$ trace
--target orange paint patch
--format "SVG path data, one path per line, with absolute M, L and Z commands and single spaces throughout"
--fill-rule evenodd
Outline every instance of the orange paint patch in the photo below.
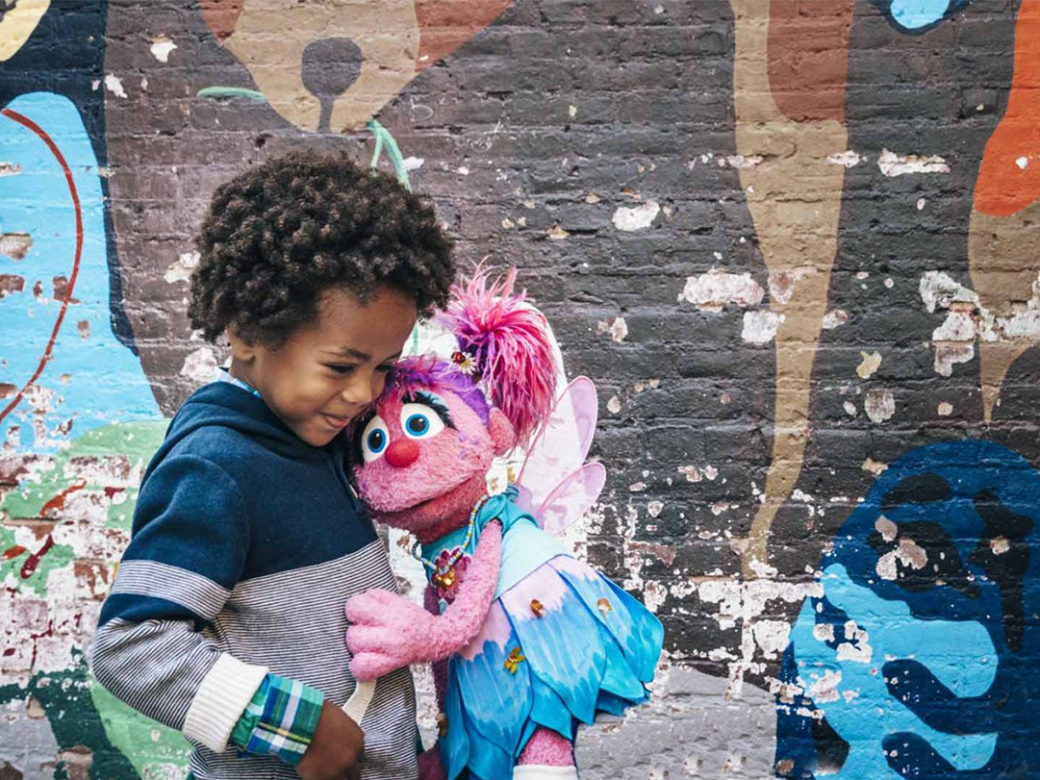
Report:
M 984 214 L 1001 217 L 1012 215 L 1040 199 L 1040 0 L 1023 0 L 1017 17 L 1014 52 L 1014 67 L 1011 91 L 1004 116 L 986 145 L 975 188 L 975 209 Z

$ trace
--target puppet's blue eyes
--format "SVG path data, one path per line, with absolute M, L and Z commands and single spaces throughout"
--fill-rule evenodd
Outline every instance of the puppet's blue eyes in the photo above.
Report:
M 389 432 L 385 423 L 380 416 L 376 415 L 369 421 L 361 435 L 361 445 L 363 460 L 368 463 L 381 458 L 387 446 L 389 439 Z
M 366 442 L 369 449 L 375 454 L 381 452 L 386 445 L 386 438 L 385 433 L 381 430 L 377 429 L 372 431 L 368 436 Z
M 403 432 L 410 439 L 421 439 L 435 436 L 444 429 L 445 424 L 437 412 L 425 404 L 412 402 L 403 405 L 400 419 Z

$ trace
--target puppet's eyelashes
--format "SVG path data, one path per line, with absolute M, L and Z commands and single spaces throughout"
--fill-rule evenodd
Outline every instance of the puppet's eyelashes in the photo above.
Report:
M 407 438 L 414 439 L 422 439 L 437 435 L 444 429 L 445 424 L 438 413 L 427 405 L 419 403 L 405 403 L 402 408 L 400 418 L 402 430 Z
M 389 432 L 387 426 L 380 416 L 376 415 L 369 422 L 363 431 L 361 440 L 364 463 L 369 463 L 382 457 L 389 442 Z

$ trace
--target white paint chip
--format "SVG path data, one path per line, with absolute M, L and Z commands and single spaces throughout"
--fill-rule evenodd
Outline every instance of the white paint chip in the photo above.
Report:
M 626 320 L 622 317 L 615 317 L 597 322 L 597 332 L 601 334 L 609 334 L 612 340 L 617 343 L 622 343 L 629 333 Z
M 679 302 L 686 301 L 705 311 L 721 311 L 726 304 L 736 304 L 742 307 L 754 307 L 760 304 L 765 294 L 764 290 L 748 273 L 734 274 L 712 268 L 708 273 L 697 276 L 688 277 L 683 290 L 678 297 Z
M 948 402 L 941 402 L 937 408 L 937 414 L 942 417 L 948 417 L 953 414 L 954 407 Z
M 907 155 L 898 155 L 884 148 L 878 160 L 878 166 L 885 177 L 894 177 L 911 174 L 942 173 L 950 173 L 950 168 L 945 159 L 938 155 L 922 156 L 913 154 Z
M 882 363 L 882 357 L 879 352 L 868 353 L 861 351 L 860 353 L 862 360 L 856 370 L 859 377 L 864 380 L 868 379 L 875 373 Z
M 765 344 L 774 340 L 779 327 L 784 321 L 786 316 L 766 310 L 744 312 L 742 340 L 751 344 Z
M 841 165 L 846 168 L 850 168 L 859 164 L 863 158 L 857 153 L 851 150 L 828 155 L 827 160 L 829 164 Z
M 170 55 L 174 50 L 178 48 L 176 44 L 167 38 L 163 37 L 153 41 L 150 50 L 155 59 L 162 63 L 167 63 Z
M 121 80 L 113 74 L 107 74 L 105 77 L 104 82 L 106 89 L 121 98 L 128 98 Z
M 612 216 L 612 222 L 617 229 L 626 232 L 631 232 L 650 227 L 660 212 L 660 206 L 656 201 L 650 200 L 640 205 L 633 207 L 619 207 Z
M 875 423 L 881 423 L 886 421 L 894 415 L 895 411 L 895 402 L 894 397 L 889 389 L 874 389 L 867 393 L 864 405 L 864 409 L 869 419 Z
M 205 347 L 199 349 L 187 356 L 179 373 L 201 384 L 212 380 L 214 373 L 218 366 L 216 355 L 213 350 Z
M 832 330 L 847 323 L 849 318 L 848 314 L 845 310 L 836 309 L 828 312 L 823 318 L 822 325 L 825 330 Z
M 180 254 L 178 260 L 171 264 L 166 271 L 164 275 L 164 279 L 167 283 L 172 284 L 179 282 L 186 282 L 190 280 L 192 271 L 196 268 L 200 260 L 200 256 L 197 251 L 193 251 Z
M 422 158 L 413 156 L 409 156 L 403 160 L 403 166 L 406 171 L 412 171 L 420 169 L 425 164 L 425 158 Z
M 613 414 L 616 414 L 620 412 L 621 408 L 621 403 L 619 397 L 615 395 L 608 400 L 607 405 L 607 410 Z
M 1029 158 L 1025 156 L 1021 156 L 1016 159 L 1015 163 L 1021 170 L 1025 170 L 1029 164 Z

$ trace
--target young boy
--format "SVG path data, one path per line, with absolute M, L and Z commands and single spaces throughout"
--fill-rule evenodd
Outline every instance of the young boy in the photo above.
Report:
M 364 719 L 364 733 L 340 708 L 355 688 L 344 643 L 344 603 L 349 596 L 374 587 L 395 589 L 386 556 L 347 479 L 344 428 L 381 393 L 387 371 L 399 355 L 417 317 L 445 303 L 455 272 L 448 241 L 441 233 L 432 210 L 388 177 L 359 169 L 347 159 L 294 152 L 251 169 L 218 189 L 200 231 L 200 263 L 192 281 L 191 321 L 210 342 L 225 333 L 231 343 L 231 368 L 189 398 L 172 421 L 165 441 L 144 475 L 134 518 L 132 539 L 103 608 L 92 654 L 93 671 L 104 686 L 139 711 L 184 733 L 196 746 L 190 764 L 194 778 L 355 778 L 397 780 L 417 777 L 415 693 L 407 668 L 381 678 Z

